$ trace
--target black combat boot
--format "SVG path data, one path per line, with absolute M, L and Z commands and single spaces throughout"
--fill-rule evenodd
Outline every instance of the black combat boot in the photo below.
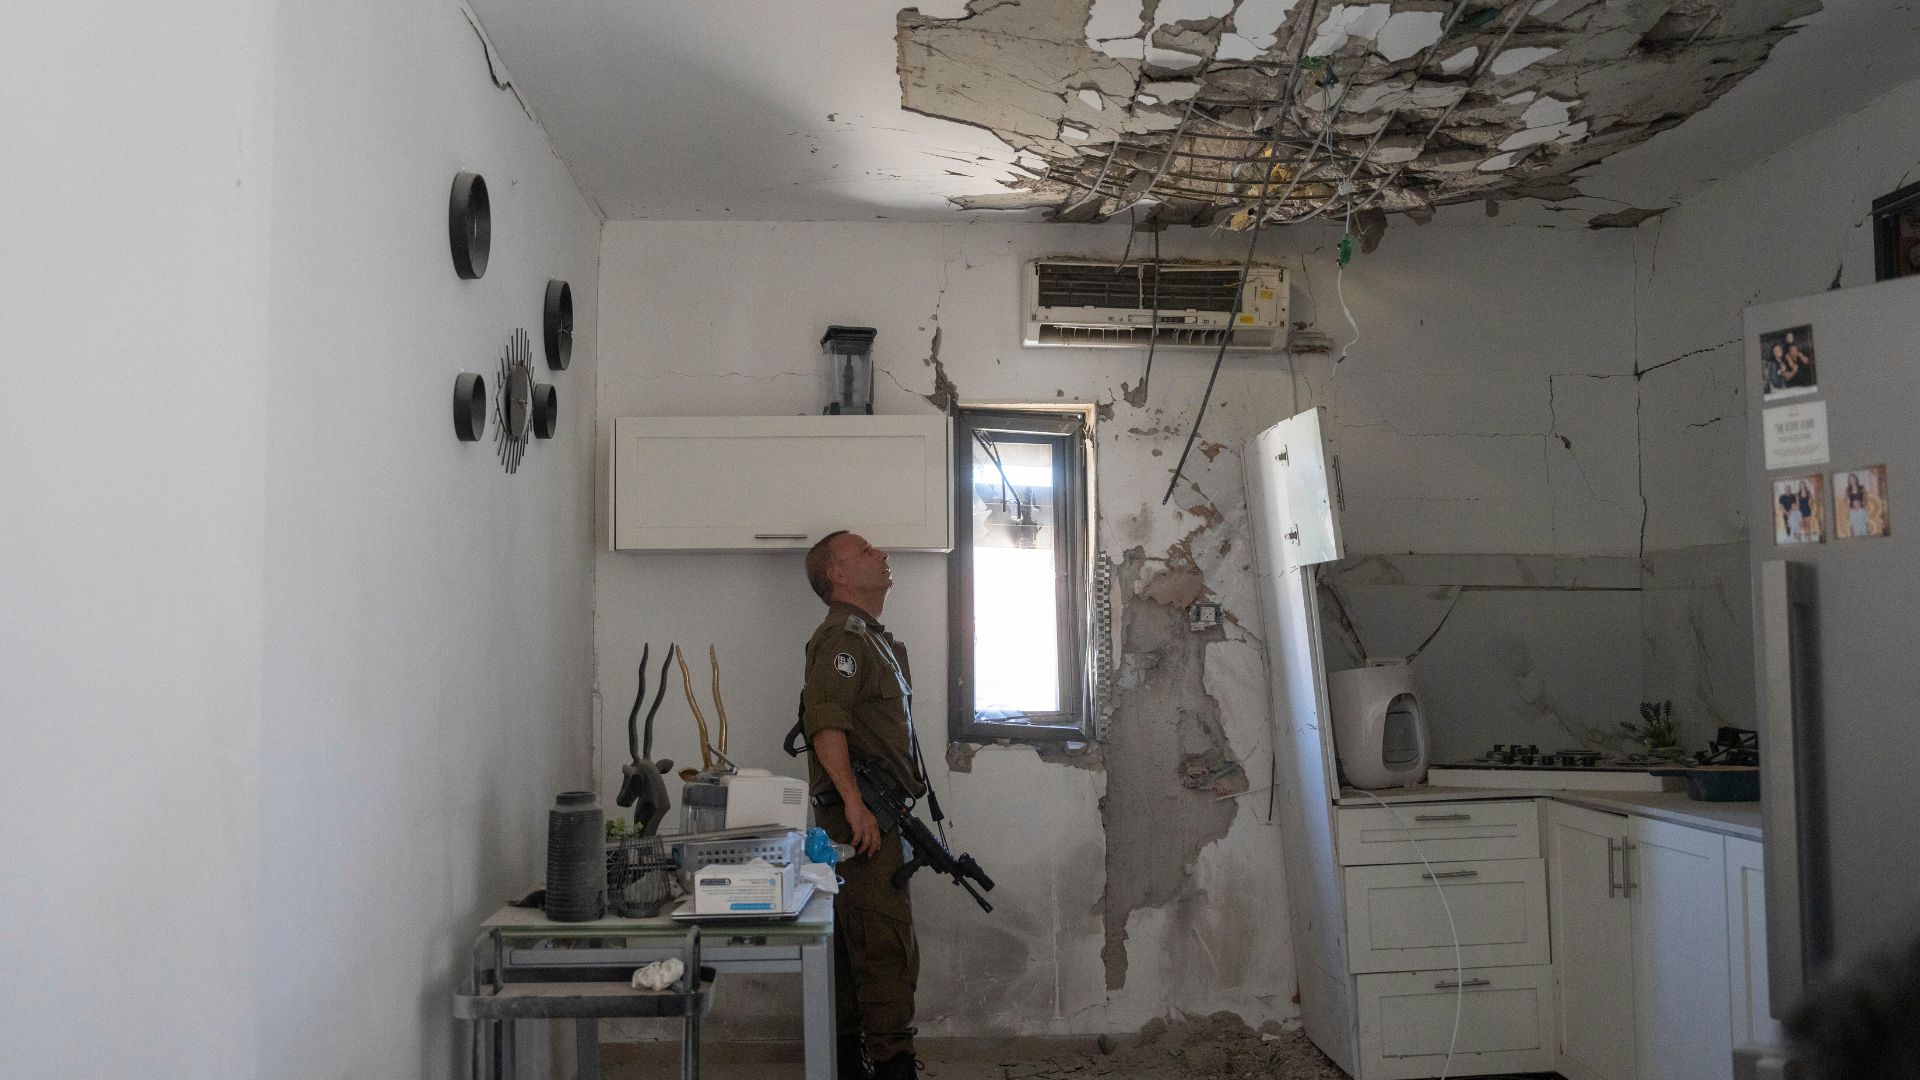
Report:
M 876 1080 L 916 1080 L 917 1070 L 921 1067 L 912 1051 L 906 1051 L 873 1065 L 873 1075 Z
M 865 1056 L 863 1038 L 859 1035 L 839 1037 L 837 1053 L 838 1064 L 837 1073 L 838 1080 L 873 1080 L 874 1073 Z

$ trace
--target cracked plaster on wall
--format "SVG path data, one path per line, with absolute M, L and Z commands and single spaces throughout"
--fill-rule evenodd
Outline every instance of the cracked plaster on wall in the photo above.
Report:
M 1310 9 L 1285 0 L 1002 0 L 969 4 L 966 16 L 942 19 L 908 7 L 897 18 L 903 108 L 991 130 L 1028 162 L 1008 179 L 1006 194 L 955 198 L 962 208 L 1051 208 L 1068 220 L 1092 220 L 1117 211 L 1153 182 L 1159 219 L 1203 224 L 1253 201 L 1257 189 L 1239 166 L 1282 119 L 1300 121 L 1302 146 L 1330 126 L 1332 147 L 1350 160 L 1375 153 L 1361 188 L 1393 171 L 1379 204 L 1423 216 L 1435 206 L 1496 196 L 1571 202 L 1578 194 L 1570 175 L 1678 123 L 1719 97 L 1760 64 L 1796 21 L 1819 9 L 1818 0 L 1758 0 L 1733 6 L 1698 0 L 1575 0 L 1539 6 L 1507 41 L 1505 20 L 1441 31 L 1449 5 L 1435 0 L 1328 5 L 1311 27 L 1302 25 Z M 1273 69 L 1287 70 L 1304 35 L 1308 49 L 1339 82 L 1307 98 L 1299 113 L 1275 106 Z M 1271 210 L 1280 222 L 1334 198 L 1331 173 L 1306 178 L 1295 194 L 1305 202 Z M 1651 209 L 1560 207 L 1595 227 L 1627 226 Z M 1546 125 L 1524 106 L 1542 94 L 1565 103 L 1566 114 Z M 1204 86 L 1209 108 L 1195 112 L 1168 85 Z M 1166 171 L 1170 132 L 1182 130 L 1180 167 Z M 1080 96 L 1096 89 L 1103 105 L 1095 111 Z

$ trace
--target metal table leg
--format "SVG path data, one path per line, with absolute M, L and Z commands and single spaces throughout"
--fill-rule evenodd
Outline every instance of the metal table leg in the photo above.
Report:
M 833 952 L 830 939 L 826 942 L 803 946 L 801 950 L 804 1048 L 805 1080 L 834 1080 L 836 1073 L 836 1047 L 834 1009 Z
M 575 1021 L 576 1049 L 576 1080 L 601 1080 L 598 1020 L 593 1018 L 582 1018 Z

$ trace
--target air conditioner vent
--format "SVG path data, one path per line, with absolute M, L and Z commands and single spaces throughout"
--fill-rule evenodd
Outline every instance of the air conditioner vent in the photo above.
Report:
M 1153 265 L 1118 266 L 1081 263 L 1040 263 L 1038 274 L 1038 303 L 1044 307 L 1134 308 L 1231 312 L 1240 277 L 1239 269 L 1203 270 L 1179 268 L 1163 274 Z
M 1024 345 L 1036 347 L 1135 347 L 1153 342 L 1167 348 L 1217 348 L 1224 338 L 1229 349 L 1271 351 L 1285 347 L 1289 304 L 1287 272 L 1281 267 L 1256 265 L 1246 272 L 1244 290 L 1240 265 L 1152 264 L 1115 264 L 1065 259 L 1042 259 L 1029 262 L 1024 295 Z
M 1147 327 L 1086 327 L 1046 324 L 1040 328 L 1036 345 L 1051 346 L 1108 347 L 1115 346 L 1145 346 L 1153 334 Z M 1157 335 L 1161 347 L 1217 347 L 1228 332 L 1221 328 L 1202 328 L 1162 327 Z

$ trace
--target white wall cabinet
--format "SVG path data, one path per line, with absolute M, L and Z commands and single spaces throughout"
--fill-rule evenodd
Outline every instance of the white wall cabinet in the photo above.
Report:
M 1635 1024 L 1631 901 L 1624 894 L 1619 875 L 1620 853 L 1628 832 L 1629 818 L 1556 802 L 1548 806 L 1548 853 L 1553 954 L 1557 988 L 1554 1025 L 1558 1057 L 1557 1070 L 1569 1080 L 1635 1080 Z
M 945 551 L 953 548 L 951 438 L 949 419 L 941 415 L 845 416 L 616 418 L 613 423 L 609 477 L 611 547 L 627 551 L 803 550 L 831 531 L 850 528 L 883 549 Z

